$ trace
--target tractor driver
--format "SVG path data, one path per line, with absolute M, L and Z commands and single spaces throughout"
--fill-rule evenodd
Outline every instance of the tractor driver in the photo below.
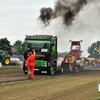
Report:
M 32 50 L 31 46 L 33 46 L 29 43 L 28 42 L 28 47 L 24 54 L 24 59 L 27 59 L 27 52 L 31 52 Z
M 27 52 L 28 52 L 32 51 L 32 47 L 31 49 L 32 44 L 30 42 L 28 45 Z

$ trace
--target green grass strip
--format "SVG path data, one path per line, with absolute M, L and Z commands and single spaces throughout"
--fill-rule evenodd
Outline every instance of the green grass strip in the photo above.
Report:
M 21 68 L 21 66 L 4 66 L 0 67 L 0 69 L 12 68 Z

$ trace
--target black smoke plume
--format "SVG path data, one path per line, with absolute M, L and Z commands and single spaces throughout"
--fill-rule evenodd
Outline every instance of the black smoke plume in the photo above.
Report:
M 58 17 L 62 17 L 63 19 L 63 23 L 66 25 L 71 25 L 73 20 L 75 19 L 75 17 L 80 11 L 84 6 L 85 5 L 87 4 L 87 0 L 56 0 L 54 10 L 51 8 L 50 7 L 48 8 L 45 7 L 41 8 L 40 12 L 40 16 L 39 17 L 45 25 L 49 25 L 50 21 L 50 20 L 54 19 Z
M 53 12 L 52 8 L 48 7 L 50 8 L 47 8 L 43 7 L 42 9 L 41 7 L 40 14 L 41 14 L 39 18 L 45 23 L 49 22 L 52 18 Z

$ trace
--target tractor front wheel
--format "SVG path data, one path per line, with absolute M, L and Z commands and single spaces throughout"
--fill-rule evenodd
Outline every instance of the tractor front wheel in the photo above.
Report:
M 5 57 L 3 61 L 4 66 L 5 65 L 9 65 L 10 63 L 10 57 Z
M 48 73 L 50 75 L 54 75 L 55 72 L 53 67 L 51 67 Z

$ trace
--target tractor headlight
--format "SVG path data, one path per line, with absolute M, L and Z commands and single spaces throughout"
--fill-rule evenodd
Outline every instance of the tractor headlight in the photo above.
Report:
M 45 67 L 47 67 L 47 61 L 45 61 L 44 64 Z

